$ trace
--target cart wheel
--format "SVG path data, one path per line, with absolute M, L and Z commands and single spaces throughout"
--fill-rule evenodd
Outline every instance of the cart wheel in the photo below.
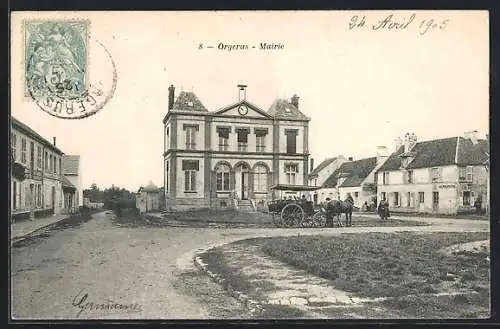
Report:
M 312 218 L 313 227 L 326 227 L 326 223 L 327 224 L 325 213 L 319 211 L 315 213 Z
M 304 218 L 304 213 L 303 208 L 296 204 L 288 204 L 282 209 L 281 216 L 283 223 L 285 227 L 291 227 L 299 225 L 303 222 Z

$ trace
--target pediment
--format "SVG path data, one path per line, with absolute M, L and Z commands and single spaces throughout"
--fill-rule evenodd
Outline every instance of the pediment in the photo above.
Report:
M 257 106 L 245 100 L 239 102 L 225 107 L 219 110 L 214 113 L 215 115 L 226 116 L 226 115 L 230 116 L 234 116 L 254 118 L 273 118 L 271 116 Z

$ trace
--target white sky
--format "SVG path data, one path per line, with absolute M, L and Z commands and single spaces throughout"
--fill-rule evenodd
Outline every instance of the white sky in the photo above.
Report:
M 163 119 L 167 109 L 169 84 L 175 84 L 177 94 L 181 89 L 192 90 L 210 111 L 238 101 L 237 83 L 248 84 L 247 100 L 266 110 L 276 97 L 289 98 L 296 92 L 300 97 L 300 110 L 310 117 L 309 149 L 316 165 L 327 157 L 342 154 L 356 159 L 374 156 L 378 145 L 385 145 L 392 151 L 396 137 L 412 131 L 422 140 L 461 135 L 467 130 L 478 130 L 482 138 L 489 131 L 489 53 L 488 16 L 486 11 L 462 11 L 416 12 L 416 18 L 406 30 L 371 30 L 371 25 L 356 31 L 348 29 L 348 22 L 353 15 L 366 15 L 367 26 L 392 13 L 379 11 L 343 12 L 148 12 L 14 13 L 12 17 L 11 114 L 30 126 L 49 140 L 57 135 L 57 144 L 65 154 L 80 154 L 84 189 L 94 182 L 103 188 L 112 184 L 134 190 L 151 180 L 159 186 L 163 184 Z M 20 22 L 26 18 L 85 18 L 91 20 L 91 38 L 104 44 L 113 57 L 117 68 L 118 82 L 115 94 L 108 104 L 95 115 L 81 120 L 63 120 L 51 116 L 21 98 L 23 36 Z M 218 42 L 257 45 L 261 42 L 279 42 L 285 44 L 285 50 L 271 51 L 254 50 L 230 52 L 213 49 L 197 50 L 200 42 L 217 46 Z M 422 20 L 432 18 L 438 22 L 449 18 L 446 29 L 435 29 L 419 36 L 419 25 Z M 412 12 L 394 12 L 397 18 L 409 17 Z

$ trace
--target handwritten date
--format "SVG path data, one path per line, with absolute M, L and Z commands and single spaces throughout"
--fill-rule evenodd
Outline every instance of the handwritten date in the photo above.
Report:
M 418 20 L 416 15 L 414 13 L 408 16 L 396 17 L 392 14 L 378 20 L 374 23 L 368 25 L 366 16 L 352 16 L 349 22 L 349 30 L 359 30 L 368 28 L 373 31 L 393 30 L 404 30 L 408 29 L 412 26 L 416 25 L 420 35 L 428 34 L 427 33 L 432 30 L 444 30 L 448 26 L 449 20 L 437 20 L 433 18 L 428 19 Z M 414 23 L 419 21 L 421 23 Z

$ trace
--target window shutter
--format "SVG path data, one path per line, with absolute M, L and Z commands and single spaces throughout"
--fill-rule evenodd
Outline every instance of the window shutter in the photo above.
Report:
M 184 171 L 189 170 L 193 170 L 198 171 L 199 169 L 199 161 L 197 160 L 182 160 L 182 170 Z
M 247 143 L 248 141 L 248 136 L 249 130 L 247 129 L 237 129 L 237 142 Z
M 192 128 L 196 130 L 197 131 L 199 131 L 199 125 L 191 124 L 183 124 L 183 130 L 186 130 L 188 128 Z
M 268 129 L 266 128 L 255 128 L 254 130 L 256 137 L 263 137 L 267 135 L 268 133 Z
M 231 131 L 231 128 L 229 127 L 217 127 L 216 129 L 219 136 L 219 137 L 228 138 Z

